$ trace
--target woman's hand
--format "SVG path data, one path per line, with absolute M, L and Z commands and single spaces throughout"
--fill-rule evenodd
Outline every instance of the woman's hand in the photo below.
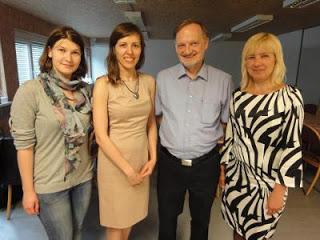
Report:
M 287 188 L 279 184 L 275 184 L 274 188 L 269 197 L 267 203 L 267 214 L 270 215 L 271 215 L 278 212 L 279 211 L 284 207 L 284 195 L 285 193 Z
M 31 215 L 35 215 L 39 214 L 39 201 L 37 195 L 34 191 L 29 191 L 31 192 L 24 192 L 23 195 L 23 202 L 22 200 L 23 207 L 27 214 Z
M 221 189 L 224 189 L 225 185 L 225 166 L 223 165 L 221 165 L 220 168 L 219 184 L 219 185 Z
M 132 169 L 130 170 L 132 171 L 128 171 L 130 172 L 126 174 L 127 178 L 128 181 L 131 186 L 134 186 L 139 184 L 143 181 L 143 177 L 138 173 Z
M 153 160 L 149 160 L 143 167 L 141 171 L 140 170 L 140 174 L 143 178 L 147 176 L 150 176 L 152 173 L 156 163 L 157 162 Z
M 38 197 L 34 189 L 33 177 L 34 155 L 34 149 L 35 148 L 32 147 L 25 149 L 20 149 L 17 151 L 18 161 L 18 165 L 21 177 L 22 183 L 23 195 L 23 199 L 22 201 L 23 207 L 27 214 L 34 215 L 39 214 L 39 202 Z

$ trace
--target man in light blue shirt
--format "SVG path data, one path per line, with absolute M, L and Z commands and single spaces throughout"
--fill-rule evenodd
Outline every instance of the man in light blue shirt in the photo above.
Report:
M 191 240 L 207 240 L 211 208 L 213 201 L 218 181 L 220 169 L 219 164 L 220 156 L 216 147 L 218 141 L 223 135 L 222 123 L 226 123 L 228 119 L 229 102 L 231 97 L 232 85 L 231 75 L 205 64 L 204 59 L 205 53 L 208 47 L 208 33 L 204 25 L 197 21 L 191 20 L 186 20 L 177 27 L 175 33 L 176 43 L 176 50 L 180 64 L 164 70 L 158 74 L 157 79 L 156 114 L 160 123 L 160 141 L 158 169 L 159 236 L 159 240 L 176 240 L 177 217 L 182 212 L 186 190 L 189 192 L 189 202 L 191 217 Z

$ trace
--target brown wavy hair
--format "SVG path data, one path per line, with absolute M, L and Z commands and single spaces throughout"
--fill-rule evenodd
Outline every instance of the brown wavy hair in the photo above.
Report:
M 41 56 L 39 61 L 40 65 L 40 70 L 42 73 L 45 72 L 49 72 L 51 71 L 53 66 L 52 64 L 52 60 L 48 55 L 49 49 L 51 49 L 54 47 L 55 43 L 62 39 L 67 39 L 78 45 L 80 47 L 81 55 L 81 60 L 78 68 L 72 75 L 72 79 L 77 79 L 85 76 L 88 70 L 88 69 L 85 58 L 84 47 L 84 43 L 82 38 L 80 34 L 72 28 L 67 26 L 63 26 L 57 28 L 53 30 L 48 38 L 43 52 Z
M 117 44 L 118 40 L 133 34 L 137 34 L 138 35 L 140 39 L 141 49 L 141 54 L 139 59 L 135 67 L 136 70 L 140 69 L 144 63 L 145 59 L 145 52 L 144 54 L 145 45 L 144 38 L 141 31 L 138 26 L 130 22 L 126 22 L 120 24 L 116 26 L 111 35 L 109 41 L 109 53 L 106 60 L 107 61 L 108 77 L 109 81 L 113 84 L 118 84 L 120 81 L 120 71 L 117 58 L 116 59 L 115 48 L 116 43 Z

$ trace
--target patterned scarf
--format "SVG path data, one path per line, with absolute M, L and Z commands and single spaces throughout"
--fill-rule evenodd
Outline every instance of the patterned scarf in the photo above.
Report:
M 70 80 L 59 77 L 57 75 L 53 70 L 49 73 L 42 73 L 38 76 L 45 92 L 50 99 L 54 111 L 60 124 L 60 126 L 64 136 L 65 154 L 65 179 L 68 174 L 79 166 L 80 162 L 79 152 L 80 146 L 84 143 L 89 130 L 92 126 L 83 126 L 77 113 L 78 112 L 85 114 L 90 114 L 92 109 L 90 101 L 91 93 L 89 85 L 81 81 L 80 79 L 76 80 Z M 63 93 L 62 89 L 73 91 L 75 99 L 75 105 L 73 106 L 69 104 L 67 97 Z

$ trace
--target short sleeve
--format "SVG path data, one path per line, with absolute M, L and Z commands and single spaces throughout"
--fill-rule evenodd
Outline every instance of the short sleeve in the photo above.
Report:
M 35 91 L 36 92 L 35 79 L 27 82 L 22 86 L 18 90 L 16 93 L 12 103 L 9 122 L 11 134 L 14 139 L 14 143 L 17 150 L 22 149 L 26 149 L 35 145 L 36 140 L 35 131 L 35 123 L 37 108 Z
M 227 123 L 229 116 L 229 112 L 230 100 L 232 95 L 233 89 L 233 82 L 231 76 L 230 76 L 226 79 L 227 81 L 226 88 L 224 92 L 225 92 L 224 99 L 224 105 L 222 105 L 221 110 L 221 120 L 223 123 Z
M 300 93 L 297 89 L 291 88 L 291 90 L 288 90 L 287 96 L 284 96 L 288 102 L 293 102 L 286 107 L 285 118 L 285 123 L 283 129 L 283 150 L 280 161 L 279 160 L 278 173 L 276 179 L 276 183 L 289 187 L 302 187 L 302 166 L 303 162 L 302 157 L 302 148 L 301 135 L 302 131 L 304 114 L 302 97 Z
M 226 129 L 226 131 L 224 139 L 224 144 L 222 148 L 220 149 L 221 159 L 220 163 L 223 164 L 228 164 L 230 157 L 231 151 L 233 144 L 234 140 L 233 131 L 233 127 L 232 120 L 234 117 L 234 108 L 233 101 L 229 101 L 229 106 L 230 104 L 229 111 L 230 113 Z

